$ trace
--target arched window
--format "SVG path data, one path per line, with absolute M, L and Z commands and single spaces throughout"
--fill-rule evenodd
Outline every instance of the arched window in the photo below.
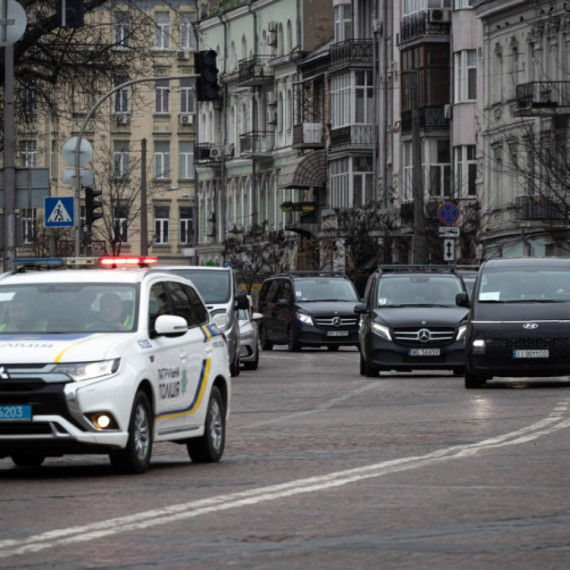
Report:
M 293 47 L 292 32 L 292 28 L 291 21 L 287 19 L 286 30 L 286 38 L 285 53 L 289 53 L 292 51 Z
M 278 26 L 277 41 L 277 56 L 279 57 L 283 56 L 284 52 L 284 48 L 283 43 L 284 40 L 283 35 L 283 26 L 280 22 Z
M 247 39 L 245 35 L 245 33 L 242 37 L 241 44 L 241 59 L 247 59 L 248 56 L 247 51 Z

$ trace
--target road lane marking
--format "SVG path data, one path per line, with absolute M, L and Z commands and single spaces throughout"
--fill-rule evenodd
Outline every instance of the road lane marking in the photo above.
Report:
M 526 443 L 570 427 L 570 418 L 564 418 L 561 409 L 567 410 L 568 400 L 559 403 L 546 418 L 517 430 L 470 444 L 452 446 L 423 455 L 391 460 L 370 465 L 270 486 L 198 500 L 90 524 L 44 532 L 26 538 L 0 541 L 0 559 L 94 540 L 118 533 L 138 530 L 188 519 L 208 514 L 313 492 L 318 492 L 384 475 L 431 465 L 435 463 L 473 455 L 501 447 Z

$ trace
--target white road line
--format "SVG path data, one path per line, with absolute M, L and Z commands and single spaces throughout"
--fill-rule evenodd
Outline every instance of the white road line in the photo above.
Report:
M 192 518 L 202 515 L 289 497 L 306 493 L 319 492 L 330 488 L 342 486 L 367 479 L 411 469 L 415 469 L 451 459 L 460 458 L 500 447 L 525 443 L 570 427 L 570 419 L 561 416 L 560 411 L 569 401 L 561 402 L 549 416 L 535 423 L 509 433 L 471 444 L 448 447 L 422 456 L 402 458 L 333 473 L 250 490 L 171 506 L 90 524 L 45 532 L 22 539 L 0 541 L 0 559 L 93 540 L 118 533 L 147 528 Z

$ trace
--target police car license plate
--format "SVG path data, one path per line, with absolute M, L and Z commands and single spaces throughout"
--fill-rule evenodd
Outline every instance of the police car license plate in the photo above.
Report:
M 528 349 L 524 350 L 522 349 L 513 350 L 513 358 L 549 358 L 549 349 Z
M 32 417 L 32 410 L 31 405 L 0 405 L 0 421 L 31 421 Z
M 440 354 L 440 349 L 438 348 L 418 348 L 414 349 L 409 349 L 408 354 L 410 356 L 439 356 Z
M 348 336 L 349 331 L 327 331 L 327 336 L 331 337 L 335 337 Z

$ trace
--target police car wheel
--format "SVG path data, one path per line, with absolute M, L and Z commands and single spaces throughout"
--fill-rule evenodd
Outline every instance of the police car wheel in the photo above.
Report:
M 210 397 L 206 418 L 204 435 L 198 438 L 192 439 L 187 442 L 187 449 L 191 460 L 195 463 L 207 463 L 218 462 L 221 458 L 223 454 L 225 443 L 225 409 L 221 394 L 217 387 L 213 387 Z
M 18 453 L 12 455 L 12 459 L 15 465 L 19 467 L 38 467 L 42 464 L 45 459 L 45 456 L 31 453 Z
M 117 470 L 124 473 L 138 474 L 146 471 L 150 462 L 152 451 L 152 442 L 151 409 L 147 396 L 140 390 L 134 400 L 133 408 L 129 425 L 129 437 L 126 448 L 122 450 L 113 452 L 110 456 L 112 466 Z

